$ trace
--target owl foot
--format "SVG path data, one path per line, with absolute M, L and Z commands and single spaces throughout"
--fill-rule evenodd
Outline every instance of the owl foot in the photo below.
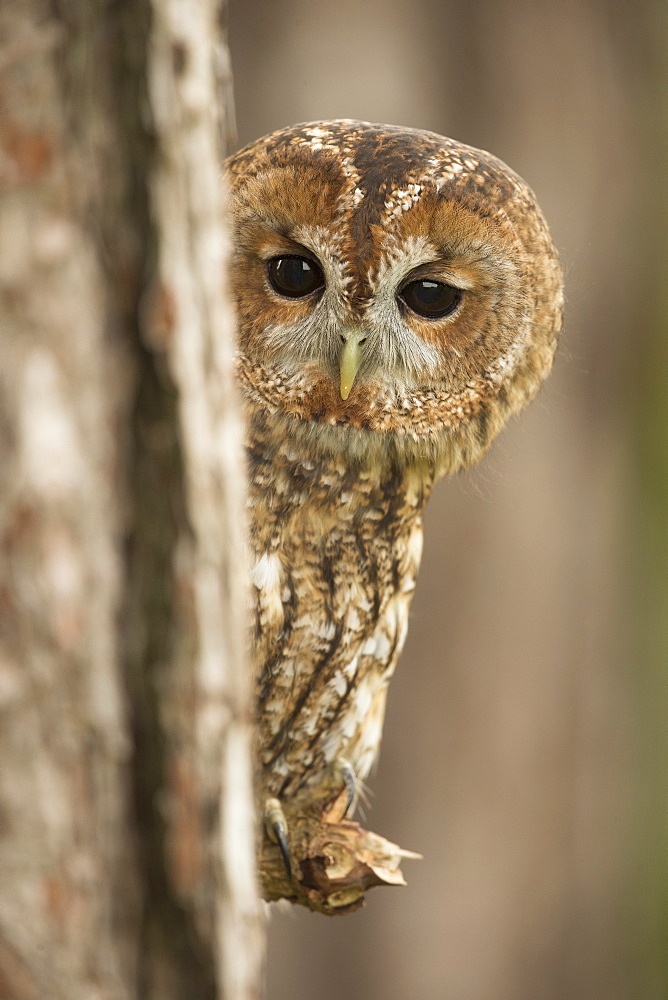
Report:
M 339 758 L 323 772 L 321 780 L 312 791 L 307 792 L 290 803 L 290 813 L 297 811 L 323 814 L 331 822 L 333 812 L 337 821 L 346 817 L 349 813 L 357 795 L 357 780 L 352 767 L 345 759 Z M 288 821 L 283 807 L 277 798 L 271 797 L 266 800 L 264 808 L 264 825 L 270 840 L 279 847 L 288 878 L 292 880 L 292 868 L 290 854 Z
M 365 891 L 375 886 L 405 884 L 400 868 L 401 859 L 421 857 L 364 829 L 347 817 L 360 792 L 360 783 L 348 761 L 339 759 L 320 773 L 312 784 L 282 802 L 272 797 L 266 799 L 263 816 L 266 835 L 258 861 L 259 873 L 265 900 L 275 900 L 283 898 L 328 915 L 350 912 L 363 904 Z

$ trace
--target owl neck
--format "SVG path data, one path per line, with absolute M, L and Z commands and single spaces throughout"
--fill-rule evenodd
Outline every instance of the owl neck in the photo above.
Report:
M 324 464 L 341 463 L 350 470 L 411 470 L 411 475 L 419 475 L 433 483 L 434 479 L 443 474 L 439 452 L 436 448 L 426 449 L 421 442 L 417 444 L 405 435 L 388 431 L 380 432 L 347 425 L 332 425 L 313 419 L 307 420 L 268 406 L 258 405 L 257 400 L 246 398 L 245 405 L 248 444 L 251 449 L 258 447 L 265 453 L 281 452 L 282 460 L 301 463 L 305 456 Z
M 325 428 L 321 425 L 303 421 L 287 415 L 268 412 L 253 408 L 247 415 L 247 449 L 249 458 L 251 488 L 256 503 L 260 494 L 272 495 L 280 482 L 284 489 L 289 483 L 289 498 L 296 503 L 309 501 L 317 503 L 337 505 L 341 497 L 367 504 L 377 489 L 383 494 L 383 505 L 387 507 L 389 497 L 395 494 L 402 507 L 408 506 L 416 515 L 420 515 L 437 475 L 434 463 L 422 459 L 409 461 L 386 434 L 379 443 L 377 434 L 369 434 L 366 448 L 360 431 L 346 428 Z M 288 498 L 273 497 L 272 502 L 285 503 Z

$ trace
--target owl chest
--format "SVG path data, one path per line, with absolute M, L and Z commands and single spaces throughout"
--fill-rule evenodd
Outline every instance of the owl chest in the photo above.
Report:
M 362 776 L 369 770 L 380 739 L 386 688 L 405 638 L 410 600 L 414 589 L 422 543 L 422 509 L 426 491 L 398 477 L 367 473 L 355 478 L 326 472 L 305 487 L 283 469 L 275 470 L 271 489 L 266 489 L 266 474 L 254 482 L 251 511 L 254 550 L 255 639 L 261 760 L 273 792 L 280 793 L 339 756 L 347 756 Z

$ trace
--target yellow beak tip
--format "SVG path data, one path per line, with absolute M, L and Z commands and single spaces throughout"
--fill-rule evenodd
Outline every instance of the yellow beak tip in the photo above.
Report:
M 358 338 L 352 336 L 344 345 L 339 358 L 340 372 L 340 393 L 343 400 L 347 400 L 353 386 L 361 361 L 361 351 Z

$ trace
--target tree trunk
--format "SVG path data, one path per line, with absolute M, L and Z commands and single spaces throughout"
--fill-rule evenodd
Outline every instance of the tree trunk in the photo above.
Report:
M 263 934 L 255 883 L 251 761 L 251 693 L 245 646 L 244 478 L 240 422 L 232 381 L 232 314 L 226 297 L 224 203 L 218 168 L 232 119 L 228 59 L 221 26 L 222 5 L 214 0 L 124 0 L 26 0 L 0 6 L 0 249 L 0 455 L 4 484 L 0 513 L 0 613 L 0 996 L 5 1000 L 76 998 L 250 998 L 260 995 Z

